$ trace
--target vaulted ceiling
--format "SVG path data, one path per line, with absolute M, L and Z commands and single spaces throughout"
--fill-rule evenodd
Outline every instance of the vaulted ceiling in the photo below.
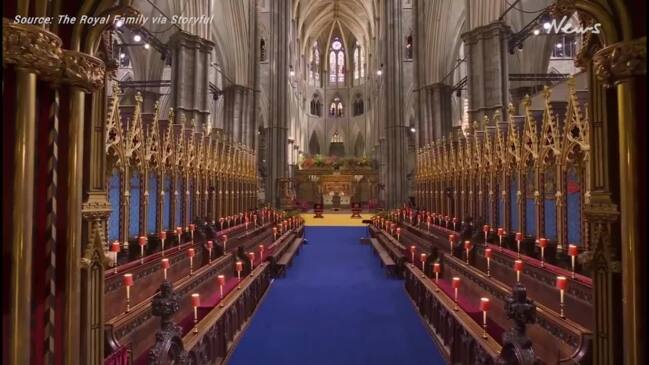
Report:
M 337 28 L 347 30 L 353 34 L 355 38 L 363 42 L 368 42 L 376 35 L 376 27 L 375 20 L 377 16 L 376 0 L 293 0 L 293 12 L 296 23 L 297 36 L 300 41 L 300 53 L 304 53 L 308 45 L 315 39 L 321 38 L 323 34 L 327 37 L 331 34 L 332 30 Z

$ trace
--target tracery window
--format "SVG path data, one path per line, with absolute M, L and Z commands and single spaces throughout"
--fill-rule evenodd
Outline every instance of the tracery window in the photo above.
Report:
M 330 105 L 329 112 L 330 117 L 334 117 L 338 118 L 344 116 L 344 108 L 340 98 L 339 97 L 335 97 L 332 101 Z
M 309 65 L 309 81 L 312 86 L 319 86 L 320 76 L 320 54 L 319 45 L 317 41 L 315 41 L 312 47 L 310 60 Z
M 330 83 L 344 83 L 345 79 L 345 55 L 343 46 L 339 37 L 335 37 L 331 45 L 331 48 L 329 54 L 329 79 Z

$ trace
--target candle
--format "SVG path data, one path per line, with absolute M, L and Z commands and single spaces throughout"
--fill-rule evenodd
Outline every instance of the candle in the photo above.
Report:
M 277 239 L 277 235 L 278 231 L 276 227 L 273 227 L 272 232 L 273 230 L 273 235 L 275 241 Z
M 577 246 L 573 244 L 569 244 L 568 249 L 568 254 L 571 258 L 571 272 L 572 270 L 571 276 L 573 280 L 575 277 L 575 263 L 576 257 L 578 254 L 578 250 Z
M 490 260 L 492 256 L 492 249 L 490 248 L 486 248 L 484 252 L 485 257 L 487 261 L 487 276 L 490 277 Z
M 483 333 L 482 337 L 487 339 L 487 310 L 488 312 L 490 306 L 490 302 L 489 298 L 482 297 L 480 300 L 480 309 L 483 313 Z
M 206 248 L 208 249 L 208 263 L 211 263 L 211 254 L 213 246 L 213 242 L 212 240 L 208 240 L 206 244 Z
M 117 263 L 118 256 L 119 251 L 120 253 L 121 247 L 119 241 L 115 241 L 113 242 L 112 242 L 110 251 L 113 253 L 114 267 L 114 273 L 118 273 L 117 272 L 118 261 Z
M 484 225 L 483 228 L 485 243 L 486 245 L 487 243 L 488 235 L 489 229 L 490 231 L 490 226 L 488 225 Z
M 176 233 L 178 238 L 179 244 L 179 246 L 182 242 L 181 243 L 181 238 L 183 230 L 182 227 L 176 227 Z
M 539 238 L 538 242 L 541 249 L 541 267 L 544 267 L 544 251 L 545 247 L 547 247 L 548 240 L 545 238 Z
M 473 245 L 471 241 L 467 240 L 464 242 L 464 246 L 466 253 L 466 263 L 469 264 L 469 251 L 472 249 Z
M 220 219 L 219 217 L 220 229 L 221 230 L 223 230 L 223 225 L 225 220 L 222 216 Z
M 167 280 L 167 270 L 170 266 L 170 263 L 168 258 L 164 258 L 162 259 L 161 260 L 161 268 L 163 269 L 164 279 L 165 280 Z
M 498 228 L 497 233 L 499 237 L 499 245 L 501 252 L 502 250 L 502 240 L 506 233 L 504 229 L 502 228 Z
M 433 270 L 435 274 L 435 280 L 436 284 L 438 284 L 439 274 L 441 271 L 441 267 L 440 263 L 436 262 L 433 266 Z M 437 287 L 436 286 L 435 291 L 439 291 L 439 287 Z
M 126 312 L 128 313 L 130 310 L 130 287 L 134 285 L 134 281 L 133 276 L 131 273 L 127 273 L 123 275 L 123 283 L 126 288 Z
M 460 308 L 457 306 L 458 298 L 458 291 L 460 287 L 460 284 L 461 282 L 459 277 L 453 277 L 452 280 L 452 287 L 454 290 L 454 310 L 456 311 Z
M 450 234 L 448 237 L 450 246 L 450 250 L 451 256 L 453 253 L 453 245 L 457 238 L 458 237 L 454 234 Z
M 425 276 L 425 265 L 426 257 L 427 257 L 426 253 L 421 253 L 420 258 L 420 259 L 422 266 L 422 273 L 423 271 Z
M 567 288 L 567 283 L 568 285 L 567 278 L 564 276 L 557 276 L 556 281 L 556 286 L 560 291 L 560 317 L 565 319 L 565 314 L 564 312 L 565 308 L 564 297 L 564 293 Z
M 198 333 L 198 329 L 197 324 L 198 323 L 197 310 L 198 306 L 200 306 L 200 295 L 197 293 L 192 293 L 191 296 L 192 303 L 194 314 L 194 324 L 195 326 L 193 331 L 194 333 Z
M 517 232 L 515 237 L 517 242 L 517 258 L 520 258 L 520 243 L 523 239 L 523 235 L 521 232 Z
M 398 240 L 400 240 L 401 227 L 397 227 L 396 229 L 397 239 Z
M 523 267 L 524 265 L 522 260 L 515 260 L 514 263 L 514 269 L 516 272 L 516 281 L 519 282 L 520 282 L 520 273 L 523 269 Z
M 411 245 L 410 248 L 411 256 L 411 260 L 414 265 L 414 256 L 416 251 L 416 247 L 415 245 Z
M 193 275 L 193 257 L 195 256 L 195 252 L 194 248 L 189 248 L 187 251 L 187 256 L 189 257 L 190 261 L 190 271 L 189 276 Z
M 261 244 L 257 247 L 259 248 L 260 256 L 260 260 L 262 260 L 263 262 L 264 246 L 265 245 Z
M 223 275 L 218 275 L 217 277 L 220 289 L 220 297 L 223 298 L 223 289 L 225 282 L 225 276 Z
M 242 270 L 242 262 L 240 261 L 236 261 L 236 263 L 235 267 L 237 272 L 238 278 L 240 281 L 240 274 Z
M 454 232 L 456 229 L 456 224 L 458 223 L 458 219 L 455 217 L 452 219 L 453 227 Z M 448 215 L 447 217 L 447 222 L 448 220 Z
M 252 274 L 252 270 L 254 270 L 254 265 L 255 253 L 251 251 L 251 252 L 248 253 L 248 256 L 250 260 L 251 266 L 251 276 Z
M 228 236 L 225 234 L 224 233 L 221 237 L 223 241 L 223 245 L 224 253 L 226 252 L 227 248 L 226 248 Z
M 140 236 L 138 240 L 138 244 L 140 245 L 141 251 L 141 256 L 140 263 L 143 264 L 144 250 L 144 246 L 146 245 L 147 241 L 147 237 L 143 236 Z
M 166 237 L 166 231 L 161 231 L 159 234 L 159 236 L 161 240 L 161 255 L 164 256 L 165 243 Z

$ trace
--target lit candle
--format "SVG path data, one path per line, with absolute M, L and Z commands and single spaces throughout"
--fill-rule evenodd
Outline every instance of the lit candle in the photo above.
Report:
M 220 289 L 220 297 L 223 298 L 223 289 L 225 282 L 225 276 L 223 275 L 218 275 L 217 277 Z
M 241 280 L 241 276 L 240 276 L 242 269 L 242 262 L 240 261 L 236 261 L 236 263 L 235 267 L 237 272 L 239 282 Z
M 483 228 L 484 236 L 485 246 L 487 243 L 488 235 L 489 229 L 490 231 L 490 226 L 488 225 L 484 225 Z
M 458 222 L 458 218 L 456 217 L 455 216 L 452 220 L 453 225 L 453 229 L 454 231 L 456 230 L 456 226 Z M 447 220 L 448 222 L 448 218 L 447 216 Z
M 523 269 L 523 267 L 524 265 L 522 260 L 515 260 L 514 263 L 514 269 L 516 272 L 516 281 L 519 282 L 520 282 L 520 274 Z
M 428 217 L 427 218 L 427 230 L 430 231 L 430 227 L 431 221 L 432 220 L 430 216 Z
M 120 253 L 121 247 L 119 241 L 113 241 L 111 245 L 111 252 L 113 253 L 114 267 L 114 273 L 118 273 L 117 272 L 118 261 L 117 263 L 118 256 L 119 251 Z
M 126 288 L 126 312 L 128 313 L 130 310 L 130 287 L 134 285 L 134 281 L 133 276 L 131 273 L 127 273 L 123 275 L 123 283 Z
M 224 253 L 226 252 L 227 248 L 227 244 L 228 236 L 225 234 L 224 233 L 221 237 L 223 241 L 223 245 Z
M 545 238 L 539 238 L 538 242 L 541 249 L 541 267 L 544 267 L 544 251 L 545 247 L 547 247 L 548 240 Z
M 435 262 L 433 266 L 434 271 L 435 275 L 435 283 L 438 284 L 439 274 L 441 271 L 441 266 L 439 262 Z M 437 287 L 436 286 L 435 291 L 439 291 L 439 288 Z
M 487 276 L 490 277 L 490 260 L 492 256 L 492 249 L 490 248 L 486 248 L 484 252 L 485 257 L 487 261 Z
M 213 247 L 213 242 L 212 240 L 208 240 L 206 244 L 206 247 L 208 251 L 208 263 L 211 263 L 211 254 Z
M 451 234 L 448 237 L 450 246 L 450 250 L 451 256 L 453 253 L 453 246 L 457 239 L 457 236 L 455 234 Z
M 411 256 L 411 260 L 414 265 L 414 258 L 416 250 L 416 246 L 415 245 L 411 245 L 410 248 Z
M 138 240 L 141 250 L 141 256 L 140 263 L 143 264 L 144 250 L 144 246 L 146 245 L 147 241 L 147 237 L 143 236 L 140 236 Z
M 248 253 L 248 256 L 250 260 L 251 266 L 251 276 L 252 274 L 252 270 L 254 270 L 254 265 L 255 253 L 251 251 L 251 252 Z
M 273 234 L 274 240 L 277 240 L 277 236 L 278 232 L 277 227 L 273 227 L 272 232 L 273 230 Z
M 264 246 L 265 245 L 261 244 L 257 247 L 259 248 L 260 256 L 260 260 L 263 261 L 264 247 Z
M 473 245 L 471 241 L 467 240 L 464 242 L 464 246 L 466 253 L 466 263 L 469 264 L 469 252 L 473 247 Z
M 170 263 L 168 258 L 165 258 L 161 259 L 161 267 L 163 270 L 164 280 L 167 280 L 167 271 L 170 266 Z
M 521 232 L 517 232 L 515 237 L 517 242 L 517 258 L 520 258 L 520 243 L 523 239 L 523 235 Z
M 427 257 L 426 253 L 421 253 L 420 255 L 420 259 L 422 267 L 422 273 L 423 271 L 425 276 L 425 265 L 426 257 Z
M 161 240 L 161 255 L 164 256 L 165 243 L 166 237 L 166 231 L 161 231 L 159 234 L 159 236 Z
M 194 333 L 198 333 L 198 329 L 197 324 L 198 322 L 197 309 L 200 305 L 200 295 L 197 293 L 192 293 L 191 296 L 192 303 L 194 314 L 194 326 L 195 326 L 193 331 Z
M 460 287 L 460 284 L 461 282 L 459 277 L 453 277 L 452 280 L 452 287 L 454 290 L 454 309 L 455 311 L 459 310 L 459 307 L 457 306 L 458 300 L 458 291 Z
M 222 216 L 220 219 L 219 217 L 220 229 L 221 230 L 223 230 L 223 227 L 225 220 Z
M 578 254 L 578 250 L 577 246 L 573 244 L 569 244 L 568 249 L 568 254 L 571 258 L 571 267 L 572 272 L 571 274 L 573 280 L 575 277 L 575 263 L 576 257 Z
M 500 249 L 502 252 L 502 240 L 504 236 L 506 233 L 504 229 L 502 228 L 498 228 L 497 233 L 497 234 L 499 237 L 499 243 Z
M 187 253 L 188 258 L 189 256 L 190 262 L 190 271 L 189 276 L 193 275 L 193 257 L 195 256 L 195 252 L 194 248 L 188 248 Z
M 488 312 L 490 306 L 490 302 L 489 298 L 482 297 L 480 300 L 480 309 L 483 313 L 483 338 L 487 338 L 487 310 Z
M 189 230 L 191 234 L 191 238 L 193 242 L 194 236 L 195 224 L 189 224 Z
M 560 317 L 565 319 L 565 315 L 564 310 L 565 310 L 564 297 L 564 293 L 567 287 L 568 281 L 567 283 L 567 278 L 564 276 L 557 276 L 556 281 L 556 286 L 560 291 Z
M 397 227 L 396 230 L 397 239 L 398 241 L 400 240 L 401 228 L 402 227 Z

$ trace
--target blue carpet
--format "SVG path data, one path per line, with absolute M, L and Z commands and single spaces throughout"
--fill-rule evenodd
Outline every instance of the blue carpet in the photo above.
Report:
M 367 235 L 367 227 L 306 227 L 306 236 L 309 242 L 301 248 L 300 254 L 294 258 L 293 266 L 288 269 L 286 277 L 275 280 L 247 330 L 231 357 L 229 365 L 274 364 L 290 365 L 317 364 L 441 364 L 445 363 L 408 298 L 401 280 L 387 278 L 377 256 L 373 255 L 371 246 L 360 244 L 359 238 Z

